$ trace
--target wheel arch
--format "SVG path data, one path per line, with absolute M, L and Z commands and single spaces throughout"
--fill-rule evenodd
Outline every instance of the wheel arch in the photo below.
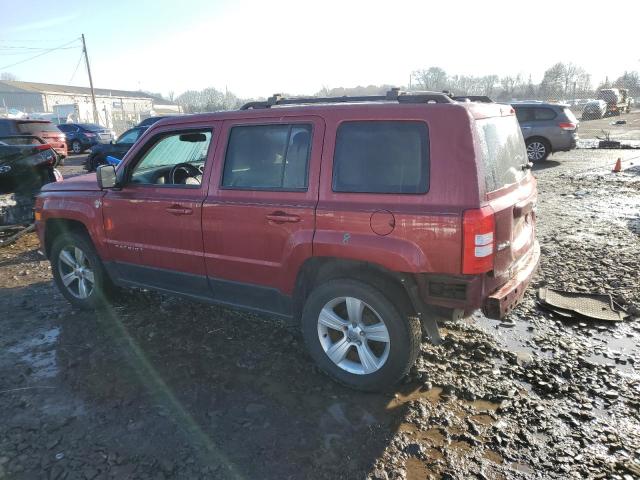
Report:
M 85 224 L 80 221 L 66 218 L 53 218 L 45 220 L 44 241 L 45 253 L 48 259 L 50 256 L 52 246 L 56 238 L 62 234 L 69 233 L 79 233 L 85 235 L 93 243 L 88 229 Z
M 311 257 L 304 262 L 297 273 L 293 296 L 293 317 L 299 319 L 306 300 L 313 289 L 324 282 L 335 279 L 354 279 L 370 285 L 384 293 L 394 303 L 399 302 L 407 315 L 415 315 L 416 311 L 412 297 L 412 288 L 415 284 L 413 277 L 409 274 L 393 272 L 377 264 L 334 257 Z

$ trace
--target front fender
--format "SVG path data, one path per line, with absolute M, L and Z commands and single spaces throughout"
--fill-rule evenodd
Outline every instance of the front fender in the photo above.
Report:
M 68 192 L 50 193 L 38 197 L 36 209 L 40 214 L 36 225 L 40 239 L 44 246 L 47 234 L 46 227 L 49 220 L 66 220 L 80 223 L 85 227 L 100 257 L 105 260 L 109 260 L 103 224 L 102 209 L 102 198 L 105 193 L 101 191 L 89 192 Z

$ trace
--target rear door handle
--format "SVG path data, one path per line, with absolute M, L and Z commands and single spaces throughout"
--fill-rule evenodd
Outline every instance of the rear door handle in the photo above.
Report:
M 179 205 L 173 205 L 170 207 L 166 208 L 166 211 L 171 214 L 176 215 L 189 215 L 193 214 L 193 210 L 191 208 L 187 208 Z
M 266 215 L 267 220 L 272 221 L 276 223 L 296 223 L 301 220 L 300 216 L 288 214 L 280 211 L 277 211 L 270 214 Z

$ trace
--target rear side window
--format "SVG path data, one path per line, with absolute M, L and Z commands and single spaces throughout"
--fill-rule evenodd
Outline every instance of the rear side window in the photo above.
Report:
M 371 193 L 396 193 L 413 194 L 426 193 L 428 189 L 429 165 L 429 144 L 428 127 L 424 122 L 404 121 L 355 121 L 342 123 L 337 132 L 333 171 L 333 191 L 338 192 Z
M 534 119 L 533 113 L 533 109 L 531 108 L 516 107 L 515 110 L 518 121 L 522 122 L 531 121 Z
M 523 137 L 515 116 L 480 119 L 476 121 L 476 126 L 480 144 L 480 154 L 484 164 L 486 191 L 491 192 L 519 181 L 526 175 L 526 171 L 522 168 L 528 161 Z
M 51 123 L 47 122 L 28 122 L 26 123 L 18 123 L 18 129 L 21 133 L 29 135 L 36 135 L 41 132 L 50 132 L 61 133 L 57 126 Z
M 308 185 L 308 167 L 312 128 L 310 124 L 275 124 L 271 125 L 258 125 L 236 126 L 231 129 L 225 160 L 222 187 L 253 190 L 265 189 L 270 190 L 305 190 Z
M 540 121 L 550 120 L 555 119 L 557 115 L 552 109 L 548 108 L 535 108 L 534 111 L 535 120 Z

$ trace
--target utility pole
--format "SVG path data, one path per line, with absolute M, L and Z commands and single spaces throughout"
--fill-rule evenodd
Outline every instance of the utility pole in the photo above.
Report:
M 87 70 L 90 86 L 93 108 L 93 113 L 94 123 L 99 123 L 99 121 L 95 96 L 92 78 L 89 61 L 88 55 L 86 47 L 85 38 L 84 34 L 82 34 L 81 39 L 82 39 L 83 49 Z

